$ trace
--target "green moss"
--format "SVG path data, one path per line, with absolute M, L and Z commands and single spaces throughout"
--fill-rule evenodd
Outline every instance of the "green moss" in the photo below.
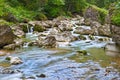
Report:
M 36 31 L 41 32 L 45 30 L 45 27 L 44 27 L 40 25 L 35 25 L 34 27 L 34 31 Z
M 7 22 L 6 20 L 0 19 L 0 25 L 9 25 L 9 26 L 13 24 L 14 23 Z
M 35 16 L 35 19 L 38 20 L 47 20 L 47 18 L 45 14 L 41 13 L 37 13 Z

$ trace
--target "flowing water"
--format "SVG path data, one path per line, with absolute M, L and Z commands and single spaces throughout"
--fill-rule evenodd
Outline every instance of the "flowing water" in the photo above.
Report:
M 63 45 L 58 48 L 52 49 L 46 49 L 35 47 L 27 47 L 27 46 L 21 49 L 11 52 L 9 52 L 13 54 L 7 54 L 6 56 L 2 56 L 0 58 L 0 80 L 120 80 L 120 56 L 119 52 L 118 54 L 114 56 L 106 54 L 107 52 L 104 48 L 107 42 L 98 42 L 95 40 L 93 41 L 87 40 L 85 41 L 76 41 L 72 42 L 68 45 L 61 43 Z M 18 65 L 12 65 L 4 59 L 6 58 L 4 57 L 8 56 L 8 55 L 21 57 L 20 58 L 23 60 L 23 63 Z M 14 73 L 10 74 L 2 73 L 3 69 L 4 71 L 5 69 L 17 71 Z M 82 55 L 84 54 L 77 53 L 78 50 L 87 50 L 87 55 Z M 46 75 L 42 77 L 40 76 L 38 76 L 42 74 Z M 32 35 L 32 39 L 35 39 L 35 36 Z M 31 35 L 30 35 L 27 37 L 31 39 Z M 112 54 L 115 54 L 115 52 L 112 52 Z M 99 37 L 97 36 L 96 36 L 97 38 Z

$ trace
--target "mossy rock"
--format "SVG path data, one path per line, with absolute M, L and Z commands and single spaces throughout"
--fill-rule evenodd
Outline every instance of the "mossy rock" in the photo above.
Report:
M 12 25 L 12 23 L 5 21 L 7 20 L 0 19 L 0 25 Z
M 40 25 L 35 25 L 34 27 L 34 31 L 42 32 L 46 30 L 45 27 L 44 27 Z
M 86 37 L 82 35 L 79 35 L 80 40 L 86 40 Z
M 78 50 L 77 53 L 83 55 L 87 55 L 87 51 L 85 50 Z
M 9 22 L 18 22 L 17 18 L 11 13 L 5 13 L 5 14 L 1 16 L 1 18 Z
M 102 24 L 106 23 L 105 22 L 105 19 L 108 13 L 108 11 L 104 9 L 98 7 L 94 5 L 92 5 L 88 6 L 85 10 L 84 15 L 85 19 L 89 19 L 88 18 L 94 21 L 97 21 L 101 23 Z
M 90 40 L 95 40 L 94 36 L 92 35 L 90 35 L 88 36 Z
M 37 14 L 36 13 L 35 19 L 38 20 L 47 20 L 47 18 L 45 14 L 41 13 Z

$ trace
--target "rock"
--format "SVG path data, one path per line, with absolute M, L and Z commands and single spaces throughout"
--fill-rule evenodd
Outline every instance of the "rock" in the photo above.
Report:
M 22 48 L 22 47 L 24 43 L 25 42 L 21 39 L 16 39 L 15 38 L 14 43 L 4 46 L 3 49 L 10 50 L 14 50 L 18 48 Z
M 96 9 L 91 6 L 87 8 L 84 14 L 84 18 L 87 19 L 89 18 L 94 21 L 99 21 L 99 17 L 98 19 L 99 15 L 99 13 Z
M 19 57 L 15 57 L 10 56 L 6 57 L 6 60 L 10 61 L 10 64 L 15 65 L 23 63 L 23 62 Z
M 55 36 L 56 40 L 60 42 L 71 42 L 77 40 L 78 38 L 72 35 L 72 33 L 68 31 L 65 31 L 60 33 L 56 35 Z
M 110 38 L 106 37 L 107 38 L 98 38 L 98 41 L 106 41 L 104 42 L 109 41 L 110 41 Z
M 111 36 L 110 25 L 106 24 L 98 28 L 98 34 L 101 36 L 106 36 L 110 37 Z
M 11 13 L 7 13 L 5 14 L 3 15 L 5 16 L 2 16 L 3 19 L 9 22 L 18 22 L 17 18 Z
M 0 72 L 3 74 L 11 74 L 15 73 L 15 71 L 7 68 L 8 69 L 4 69 Z
M 105 47 L 106 54 L 110 56 L 119 56 L 120 51 L 120 47 L 118 46 L 113 42 L 112 43 L 108 43 Z
M 92 35 L 90 35 L 88 36 L 90 40 L 95 40 L 94 36 Z
M 80 40 L 86 40 L 86 37 L 82 35 L 79 35 Z
M 96 6 L 90 6 L 85 10 L 84 15 L 85 20 L 88 19 L 93 20 L 91 21 L 96 21 L 102 23 L 106 22 L 105 21 L 105 17 L 108 15 L 106 13 L 108 12 L 104 13 L 106 12 L 102 10 L 98 7 Z
M 13 43 L 13 42 L 16 37 L 13 33 L 11 28 L 7 25 L 0 25 L 0 48 L 6 45 Z
M 88 55 L 86 50 L 81 50 L 79 51 L 75 51 L 79 54 L 86 55 Z
M 11 26 L 12 29 L 14 34 L 18 37 L 20 38 L 25 37 L 25 33 L 23 27 L 26 27 L 26 24 L 21 24 L 23 23 Z M 26 32 L 27 32 L 27 31 L 26 30 Z
M 50 21 L 31 21 L 27 24 L 29 24 L 34 27 L 34 31 L 36 31 L 41 32 L 46 30 L 46 28 L 52 27 L 50 26 L 50 24 L 51 26 Z M 48 23 L 47 24 L 47 22 L 48 22 Z
M 80 26 L 76 28 L 74 32 L 74 33 L 84 35 L 89 35 L 89 34 L 93 35 L 94 34 L 94 30 L 89 26 Z
M 39 74 L 41 75 L 36 75 L 36 76 L 41 78 L 45 78 L 47 76 L 44 74 Z
M 44 47 L 47 48 L 45 47 L 49 48 L 53 48 L 57 47 L 56 40 L 57 39 L 53 36 L 47 36 L 44 41 L 43 44 Z
M 113 42 L 114 40 L 119 47 L 120 45 L 120 27 L 118 26 L 112 25 L 112 27 L 111 31 L 113 35 L 112 36 Z
M 54 35 L 58 34 L 62 31 L 57 27 L 55 27 L 51 29 L 49 34 Z
M 65 31 L 72 31 L 73 29 L 72 30 L 73 25 L 68 21 L 66 20 L 64 20 L 60 22 L 60 26 L 59 24 L 58 27 L 62 32 Z

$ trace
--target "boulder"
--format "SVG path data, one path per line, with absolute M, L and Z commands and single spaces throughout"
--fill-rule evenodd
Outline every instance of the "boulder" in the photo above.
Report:
M 90 21 L 95 21 L 99 22 L 103 24 L 105 23 L 105 19 L 107 15 L 107 11 L 105 11 L 105 10 L 100 8 L 96 6 L 90 6 L 85 10 L 84 15 L 85 20 L 88 19 L 92 20 Z
M 120 47 L 120 27 L 118 26 L 112 25 L 112 27 L 111 31 L 113 35 L 112 36 L 113 41 L 115 41 L 117 45 L 119 45 Z
M 9 22 L 18 22 L 17 18 L 11 13 L 5 13 L 2 17 L 3 19 Z
M 3 48 L 7 50 L 14 50 L 18 48 L 22 48 L 25 42 L 24 40 L 17 38 L 19 39 L 16 39 L 15 38 L 14 43 L 4 46 Z
M 74 32 L 74 33 L 84 35 L 89 35 L 89 34 L 93 35 L 94 33 L 94 29 L 93 29 L 89 26 L 80 26 L 76 28 Z
M 119 56 L 120 51 L 120 47 L 118 46 L 113 42 L 112 43 L 108 43 L 105 47 L 106 54 L 110 56 Z
M 60 25 L 58 25 L 58 28 L 62 31 L 72 31 L 73 29 L 72 30 L 73 24 L 69 23 L 71 22 L 67 20 L 62 20 L 64 21 L 60 21 Z
M 102 25 L 102 26 L 98 28 L 98 34 L 101 36 L 106 36 L 110 37 L 111 36 L 110 25 L 106 24 L 104 25 Z
M 0 48 L 1 48 L 6 45 L 13 43 L 14 40 L 16 36 L 14 35 L 11 28 L 7 25 L 0 25 Z
M 25 36 L 25 32 L 24 31 L 23 26 L 26 26 L 26 24 L 22 23 L 19 24 L 11 26 L 12 29 L 14 34 L 18 37 L 20 38 Z M 26 30 L 26 32 L 27 32 L 27 31 Z
M 72 33 L 68 31 L 63 31 L 65 32 L 62 32 L 56 35 L 54 35 L 57 41 L 60 42 L 71 42 L 77 40 L 78 38 L 72 35 Z
M 56 38 L 54 36 L 48 35 L 50 36 L 47 36 L 44 40 L 42 44 L 44 48 L 53 48 L 57 47 Z
M 50 35 L 49 35 L 47 36 L 45 37 L 47 38 L 44 38 L 40 36 L 38 36 L 38 38 L 37 43 L 39 47 L 48 48 L 56 48 L 57 47 L 56 38 L 54 36 Z
M 15 65 L 23 63 L 23 62 L 19 57 L 15 57 L 10 56 L 6 57 L 6 60 L 10 61 L 10 64 Z

